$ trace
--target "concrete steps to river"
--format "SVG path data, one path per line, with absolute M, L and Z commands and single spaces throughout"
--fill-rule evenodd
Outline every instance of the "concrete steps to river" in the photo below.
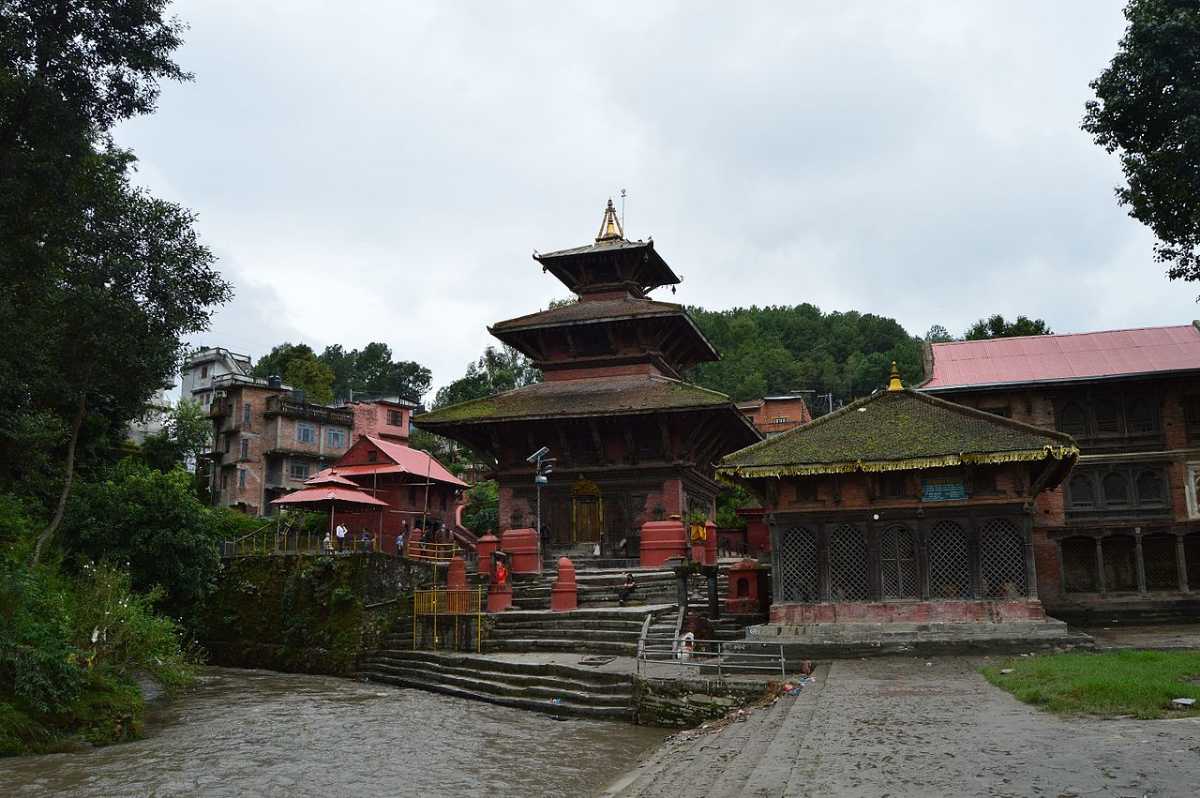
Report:
M 360 677 L 370 681 L 417 689 L 555 715 L 621 720 L 630 720 L 633 709 L 633 685 L 631 675 L 624 673 L 610 673 L 554 663 L 542 663 L 466 654 L 403 650 L 401 640 L 390 641 L 389 647 L 375 652 L 368 657 L 359 672 Z
M 677 608 L 672 604 L 603 608 L 585 608 L 564 612 L 554 612 L 547 610 L 512 610 L 490 616 L 492 626 L 484 645 L 488 652 L 549 652 L 625 656 L 636 656 L 638 637 L 648 614 L 655 621 L 673 621 Z

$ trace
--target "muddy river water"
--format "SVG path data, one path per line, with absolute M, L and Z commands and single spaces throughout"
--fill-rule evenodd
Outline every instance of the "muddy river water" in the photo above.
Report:
M 320 796 L 327 798 L 349 796 L 587 796 L 603 788 L 666 736 L 663 731 L 619 723 L 567 720 L 423 692 L 333 678 L 225 669 L 206 669 L 197 688 L 153 710 L 145 740 L 73 753 L 0 759 L 0 794 L 7 796 Z

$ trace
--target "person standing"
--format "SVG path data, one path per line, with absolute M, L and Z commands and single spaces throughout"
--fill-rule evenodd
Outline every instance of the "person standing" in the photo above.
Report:
M 337 549 L 339 551 L 345 551 L 346 543 L 346 539 L 348 531 L 344 523 L 339 523 L 335 530 Z

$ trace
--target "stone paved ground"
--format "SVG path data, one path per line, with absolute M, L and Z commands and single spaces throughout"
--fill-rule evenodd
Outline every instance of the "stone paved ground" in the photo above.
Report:
M 1181 624 L 1137 625 L 1124 625 L 1114 624 L 1107 626 L 1086 627 L 1081 630 L 1094 637 L 1098 650 L 1129 648 L 1167 650 L 1190 649 L 1200 649 L 1200 623 Z
M 972 796 L 1195 796 L 1200 794 L 1200 719 L 1154 721 L 1062 719 L 1022 704 L 978 675 L 979 658 L 914 659 L 878 658 L 835 662 L 818 670 L 816 683 L 797 698 L 785 697 L 769 708 L 753 711 L 746 722 L 732 723 L 715 733 L 687 733 L 671 739 L 605 795 L 633 798 L 637 796 Z

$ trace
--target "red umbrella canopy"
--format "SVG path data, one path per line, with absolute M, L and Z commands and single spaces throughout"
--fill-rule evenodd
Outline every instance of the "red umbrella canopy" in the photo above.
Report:
M 358 488 L 357 484 L 345 477 L 338 474 L 335 468 L 322 471 L 305 481 L 305 485 L 313 486 L 322 485 L 334 485 L 347 486 L 353 488 Z
M 272 501 L 272 505 L 304 505 L 335 504 L 340 503 L 384 507 L 388 504 L 362 491 L 338 487 L 310 487 L 286 495 Z

